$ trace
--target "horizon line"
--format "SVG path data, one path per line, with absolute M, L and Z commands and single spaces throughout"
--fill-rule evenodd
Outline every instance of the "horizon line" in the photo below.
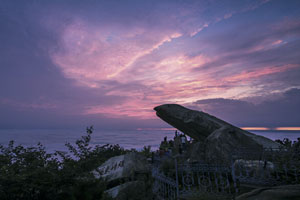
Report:
M 244 130 L 261 131 L 300 131 L 300 127 L 238 127 Z M 179 129 L 173 128 L 138 128 L 135 130 L 140 131 L 170 131 L 174 131 Z

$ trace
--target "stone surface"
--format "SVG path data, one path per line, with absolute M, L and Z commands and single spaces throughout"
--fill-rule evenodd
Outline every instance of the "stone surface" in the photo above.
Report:
M 167 104 L 159 106 L 154 108 L 158 117 L 159 117 L 163 120 L 187 135 L 197 140 L 202 141 L 215 130 L 220 128 L 223 124 L 218 119 L 203 112 L 196 111 L 188 109 L 182 106 L 174 104 Z
M 137 184 L 141 184 L 142 183 L 143 185 L 143 182 L 137 181 L 130 181 L 132 182 L 127 182 L 123 184 L 117 186 L 105 191 L 107 194 L 113 198 L 116 198 L 121 195 L 118 195 L 123 192 L 129 187 L 131 187 Z M 119 198 L 120 200 L 120 197 Z
M 250 192 L 246 193 L 243 194 L 237 197 L 236 200 L 296 200 L 300 199 L 300 185 L 285 185 L 283 186 L 277 186 L 273 187 L 263 188 L 256 189 Z
M 96 178 L 103 178 L 109 182 L 114 180 L 121 179 L 133 179 L 136 174 L 146 173 L 150 173 L 150 167 L 147 161 L 146 157 L 134 152 L 123 155 L 113 157 L 109 159 L 99 167 L 95 170 L 93 172 Z
M 223 162 L 229 163 L 231 160 L 232 153 L 237 149 L 241 148 L 262 149 L 262 145 L 259 144 L 254 140 L 250 137 L 242 133 L 241 129 L 236 129 L 232 127 L 225 126 L 221 128 L 216 130 L 207 137 L 205 141 L 205 155 L 206 159 L 210 162 L 216 162 L 225 163 Z
M 205 148 L 203 147 L 205 147 L 203 142 L 197 141 L 199 142 L 196 142 L 190 145 L 190 149 L 189 154 L 190 155 L 188 161 L 189 162 L 193 163 L 194 162 L 200 162 L 205 160 L 205 156 L 204 151 L 205 153 Z
M 231 149 L 228 147 L 257 147 L 259 144 L 265 148 L 277 148 L 281 145 L 269 139 L 262 136 L 259 136 L 234 126 L 222 120 L 208 114 L 204 112 L 193 110 L 188 109 L 182 106 L 175 104 L 164 104 L 154 108 L 158 117 L 187 135 L 198 141 L 204 141 L 208 142 L 208 146 L 211 146 L 211 144 L 216 142 L 216 139 L 226 139 L 226 134 L 237 142 L 235 143 L 225 140 L 231 143 L 226 146 L 227 150 Z M 217 143 L 221 145 L 222 141 L 217 142 Z

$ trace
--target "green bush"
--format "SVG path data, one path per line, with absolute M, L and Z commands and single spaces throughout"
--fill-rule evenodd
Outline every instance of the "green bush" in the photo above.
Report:
M 300 163 L 300 138 L 297 138 L 297 141 L 293 141 L 293 142 L 287 138 L 282 139 L 284 140 L 274 140 L 279 143 L 283 146 L 281 152 L 283 155 L 276 156 L 281 159 L 279 160 L 285 164 L 288 162 L 291 162 L 295 164 L 297 163 L 299 167 Z
M 296 151 L 300 151 L 300 138 L 297 138 L 297 141 L 294 141 L 294 142 L 287 138 L 282 139 L 284 140 L 278 140 L 280 139 L 274 140 L 285 147 L 289 149 L 292 149 Z
M 108 145 L 91 147 L 89 144 L 91 139 L 91 135 L 93 131 L 93 127 L 88 127 L 86 133 L 86 135 L 77 140 L 75 146 L 67 143 L 68 152 L 57 151 L 53 154 L 47 153 L 44 146 L 40 143 L 34 147 L 24 147 L 21 145 L 15 145 L 13 141 L 9 142 L 8 146 L 0 146 L 0 197 L 4 200 L 24 199 L 37 200 L 41 199 L 45 200 L 64 199 L 78 199 L 83 200 L 110 199 L 103 193 L 106 188 L 106 183 L 102 180 L 94 177 L 91 171 L 100 165 L 109 158 L 118 155 L 124 154 L 128 152 L 118 145 Z
M 152 155 L 151 147 L 149 144 L 148 146 L 144 146 L 140 153 L 147 158 L 150 158 Z

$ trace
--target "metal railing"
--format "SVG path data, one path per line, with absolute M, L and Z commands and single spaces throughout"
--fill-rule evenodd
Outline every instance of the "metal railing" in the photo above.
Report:
M 268 186 L 290 184 L 300 184 L 300 158 L 298 152 L 292 152 L 288 149 L 262 149 L 258 151 L 249 149 L 240 149 L 232 153 L 232 160 L 231 165 L 202 164 L 203 162 L 194 164 L 182 163 L 177 164 L 177 157 L 173 157 L 175 167 L 174 171 L 168 173 L 172 175 L 168 177 L 159 170 L 159 165 L 164 157 L 156 157 L 155 160 L 156 166 L 152 173 L 154 180 L 154 192 L 163 199 L 177 199 L 181 196 L 185 196 L 191 194 L 205 194 L 226 196 L 232 198 L 238 194 L 242 185 Z

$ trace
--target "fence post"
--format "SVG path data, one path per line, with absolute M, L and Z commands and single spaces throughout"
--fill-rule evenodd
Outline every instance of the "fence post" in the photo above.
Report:
M 177 157 L 175 157 L 175 163 L 176 177 L 176 188 L 177 200 L 179 200 L 179 190 L 178 175 L 177 161 Z

